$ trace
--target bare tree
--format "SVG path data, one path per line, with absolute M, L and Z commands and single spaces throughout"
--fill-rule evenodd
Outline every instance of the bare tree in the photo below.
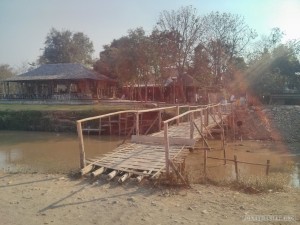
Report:
M 203 18 L 205 26 L 205 31 L 203 37 L 202 35 L 201 44 L 209 58 L 209 64 L 216 78 L 217 84 L 221 80 L 223 76 L 229 73 L 230 64 L 233 58 L 242 56 L 246 51 L 246 49 L 250 42 L 252 40 L 257 36 L 256 32 L 247 25 L 244 20 L 242 16 L 229 13 L 212 12 Z
M 194 49 L 197 45 L 203 33 L 203 25 L 201 22 L 201 17 L 196 15 L 196 9 L 191 6 L 186 6 L 188 7 L 183 7 L 176 11 L 163 11 L 160 15 L 156 28 L 160 31 L 165 31 L 173 33 L 174 37 L 173 40 L 177 47 L 174 51 L 173 55 L 176 60 L 176 67 L 179 73 L 180 74 L 186 71 L 193 58 L 193 53 Z

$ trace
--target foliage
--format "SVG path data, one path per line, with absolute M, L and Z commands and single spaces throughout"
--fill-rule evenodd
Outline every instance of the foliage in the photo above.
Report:
M 59 31 L 53 28 L 52 28 L 46 37 L 45 46 L 42 56 L 40 56 L 39 61 L 40 64 L 61 63 L 75 63 L 90 64 L 92 61 L 92 54 L 94 51 L 93 44 L 87 36 L 81 32 L 74 33 L 68 30 L 63 31 Z
M 280 93 L 288 91 L 296 92 L 300 90 L 300 78 L 297 74 L 300 70 L 299 58 L 297 56 L 299 46 L 296 43 L 292 42 L 284 44 L 281 43 L 282 33 L 279 29 L 273 29 L 268 37 L 263 37 L 258 43 L 250 56 L 249 63 L 249 67 L 246 78 L 249 84 L 250 89 L 260 97 L 274 93 Z
M 215 84 L 226 84 L 234 78 L 233 74 L 237 68 L 233 67 L 236 63 L 236 59 L 241 58 L 251 40 L 253 40 L 256 36 L 256 32 L 245 23 L 244 18 L 239 15 L 228 13 L 212 12 L 203 18 L 204 32 L 199 44 L 195 50 L 195 76 L 200 77 L 206 75 L 206 80 L 213 77 Z M 212 76 L 208 76 L 209 73 Z M 211 79 L 209 83 L 212 83 Z
M 202 23 L 202 18 L 197 15 L 196 9 L 191 6 L 186 6 L 188 7 L 183 7 L 176 11 L 164 11 L 161 13 L 157 23 L 157 30 L 164 32 L 170 32 L 173 36 L 174 45 L 178 48 L 174 49 L 173 56 L 176 60 L 176 64 L 175 65 L 179 73 L 182 74 L 189 67 L 193 57 L 193 53 L 194 49 L 198 43 L 204 31 L 204 27 Z
M 14 75 L 15 75 L 15 73 L 13 69 L 14 68 L 12 68 L 7 64 L 1 64 L 0 67 L 0 80 L 6 79 Z

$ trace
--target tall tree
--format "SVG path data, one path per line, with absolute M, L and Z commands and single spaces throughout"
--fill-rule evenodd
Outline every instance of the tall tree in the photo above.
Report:
M 196 9 L 191 6 L 186 6 L 188 7 L 183 7 L 176 11 L 164 11 L 161 13 L 157 23 L 157 30 L 164 32 L 168 32 L 173 35 L 173 40 L 177 47 L 174 51 L 173 56 L 176 60 L 176 64 L 175 65 L 178 70 L 179 74 L 186 72 L 193 59 L 193 53 L 194 49 L 199 42 L 204 30 L 204 27 L 202 23 L 201 17 L 197 15 Z
M 11 77 L 15 75 L 15 73 L 12 67 L 9 66 L 11 65 L 5 64 L 1 64 L 0 67 L 0 94 L 3 94 L 4 92 L 4 87 L 1 82 L 3 80 Z
M 249 68 L 247 72 L 247 81 L 252 91 L 260 97 L 274 93 L 279 93 L 285 91 L 300 91 L 300 76 L 297 75 L 300 70 L 299 53 L 299 42 L 295 41 L 282 44 L 283 33 L 277 28 L 273 28 L 269 36 L 264 36 L 257 42 L 249 60 Z
M 0 67 L 0 80 L 3 80 L 15 75 L 15 73 L 12 67 L 9 66 L 11 65 L 5 64 L 1 64 Z
M 250 42 L 252 40 L 257 36 L 255 31 L 248 26 L 245 22 L 242 16 L 229 13 L 212 12 L 203 18 L 205 26 L 205 31 L 200 43 L 204 52 L 209 60 L 209 65 L 213 74 L 214 74 L 216 83 L 221 83 L 222 77 L 232 75 L 232 71 L 230 69 L 233 64 L 232 59 L 240 57 L 246 52 L 246 49 Z
M 42 56 L 41 55 L 39 59 L 39 63 L 43 64 L 60 63 L 73 63 L 92 64 L 92 54 L 94 51 L 93 44 L 87 36 L 81 32 L 74 33 L 68 30 L 63 31 L 59 31 L 54 28 L 52 28 L 46 37 L 45 46 Z

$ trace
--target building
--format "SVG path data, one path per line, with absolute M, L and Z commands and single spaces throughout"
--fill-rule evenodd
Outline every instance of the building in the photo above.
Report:
M 62 63 L 60 64 L 45 64 L 26 73 L 16 76 L 11 77 L 2 81 L 3 89 L 3 99 L 50 100 L 76 100 L 113 98 L 116 93 L 117 82 L 107 77 L 87 68 L 81 64 L 73 63 Z

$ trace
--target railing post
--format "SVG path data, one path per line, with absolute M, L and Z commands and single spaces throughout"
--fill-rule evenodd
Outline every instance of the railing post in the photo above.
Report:
M 159 110 L 158 115 L 158 122 L 159 132 L 161 129 L 162 118 L 162 114 L 161 110 Z
M 81 122 L 77 122 L 77 131 L 79 140 L 79 144 L 80 158 L 80 166 L 82 170 L 86 165 L 85 160 L 84 140 L 83 142 L 83 140 L 82 127 Z
M 180 111 L 179 110 L 179 105 L 177 105 L 176 108 L 176 116 L 178 116 Z M 176 124 L 179 125 L 179 118 L 176 119 Z
M 207 108 L 209 107 L 205 108 L 205 110 L 204 117 L 205 115 L 204 122 L 205 124 L 203 125 L 208 126 L 209 122 L 209 113 L 208 112 L 209 108 Z
M 136 120 L 135 118 L 136 122 L 136 135 L 139 135 L 139 114 L 140 113 L 136 112 Z
M 169 144 L 168 129 L 168 123 L 164 123 L 164 135 L 165 151 L 165 156 L 166 172 L 168 178 L 170 172 L 169 167 Z
M 237 157 L 238 156 L 234 155 L 234 160 L 235 170 L 236 176 L 236 180 L 239 181 L 238 167 Z
M 204 171 L 204 178 L 206 182 L 207 174 L 207 148 L 205 148 L 204 151 L 204 169 L 203 167 Z
M 266 173 L 267 177 L 269 175 L 270 161 L 271 160 L 267 160 Z
M 194 112 L 190 113 L 190 139 L 193 139 L 194 133 L 194 113 L 192 113 Z
M 203 133 L 203 110 L 201 110 L 200 113 L 200 126 L 201 124 L 200 129 L 201 133 Z

